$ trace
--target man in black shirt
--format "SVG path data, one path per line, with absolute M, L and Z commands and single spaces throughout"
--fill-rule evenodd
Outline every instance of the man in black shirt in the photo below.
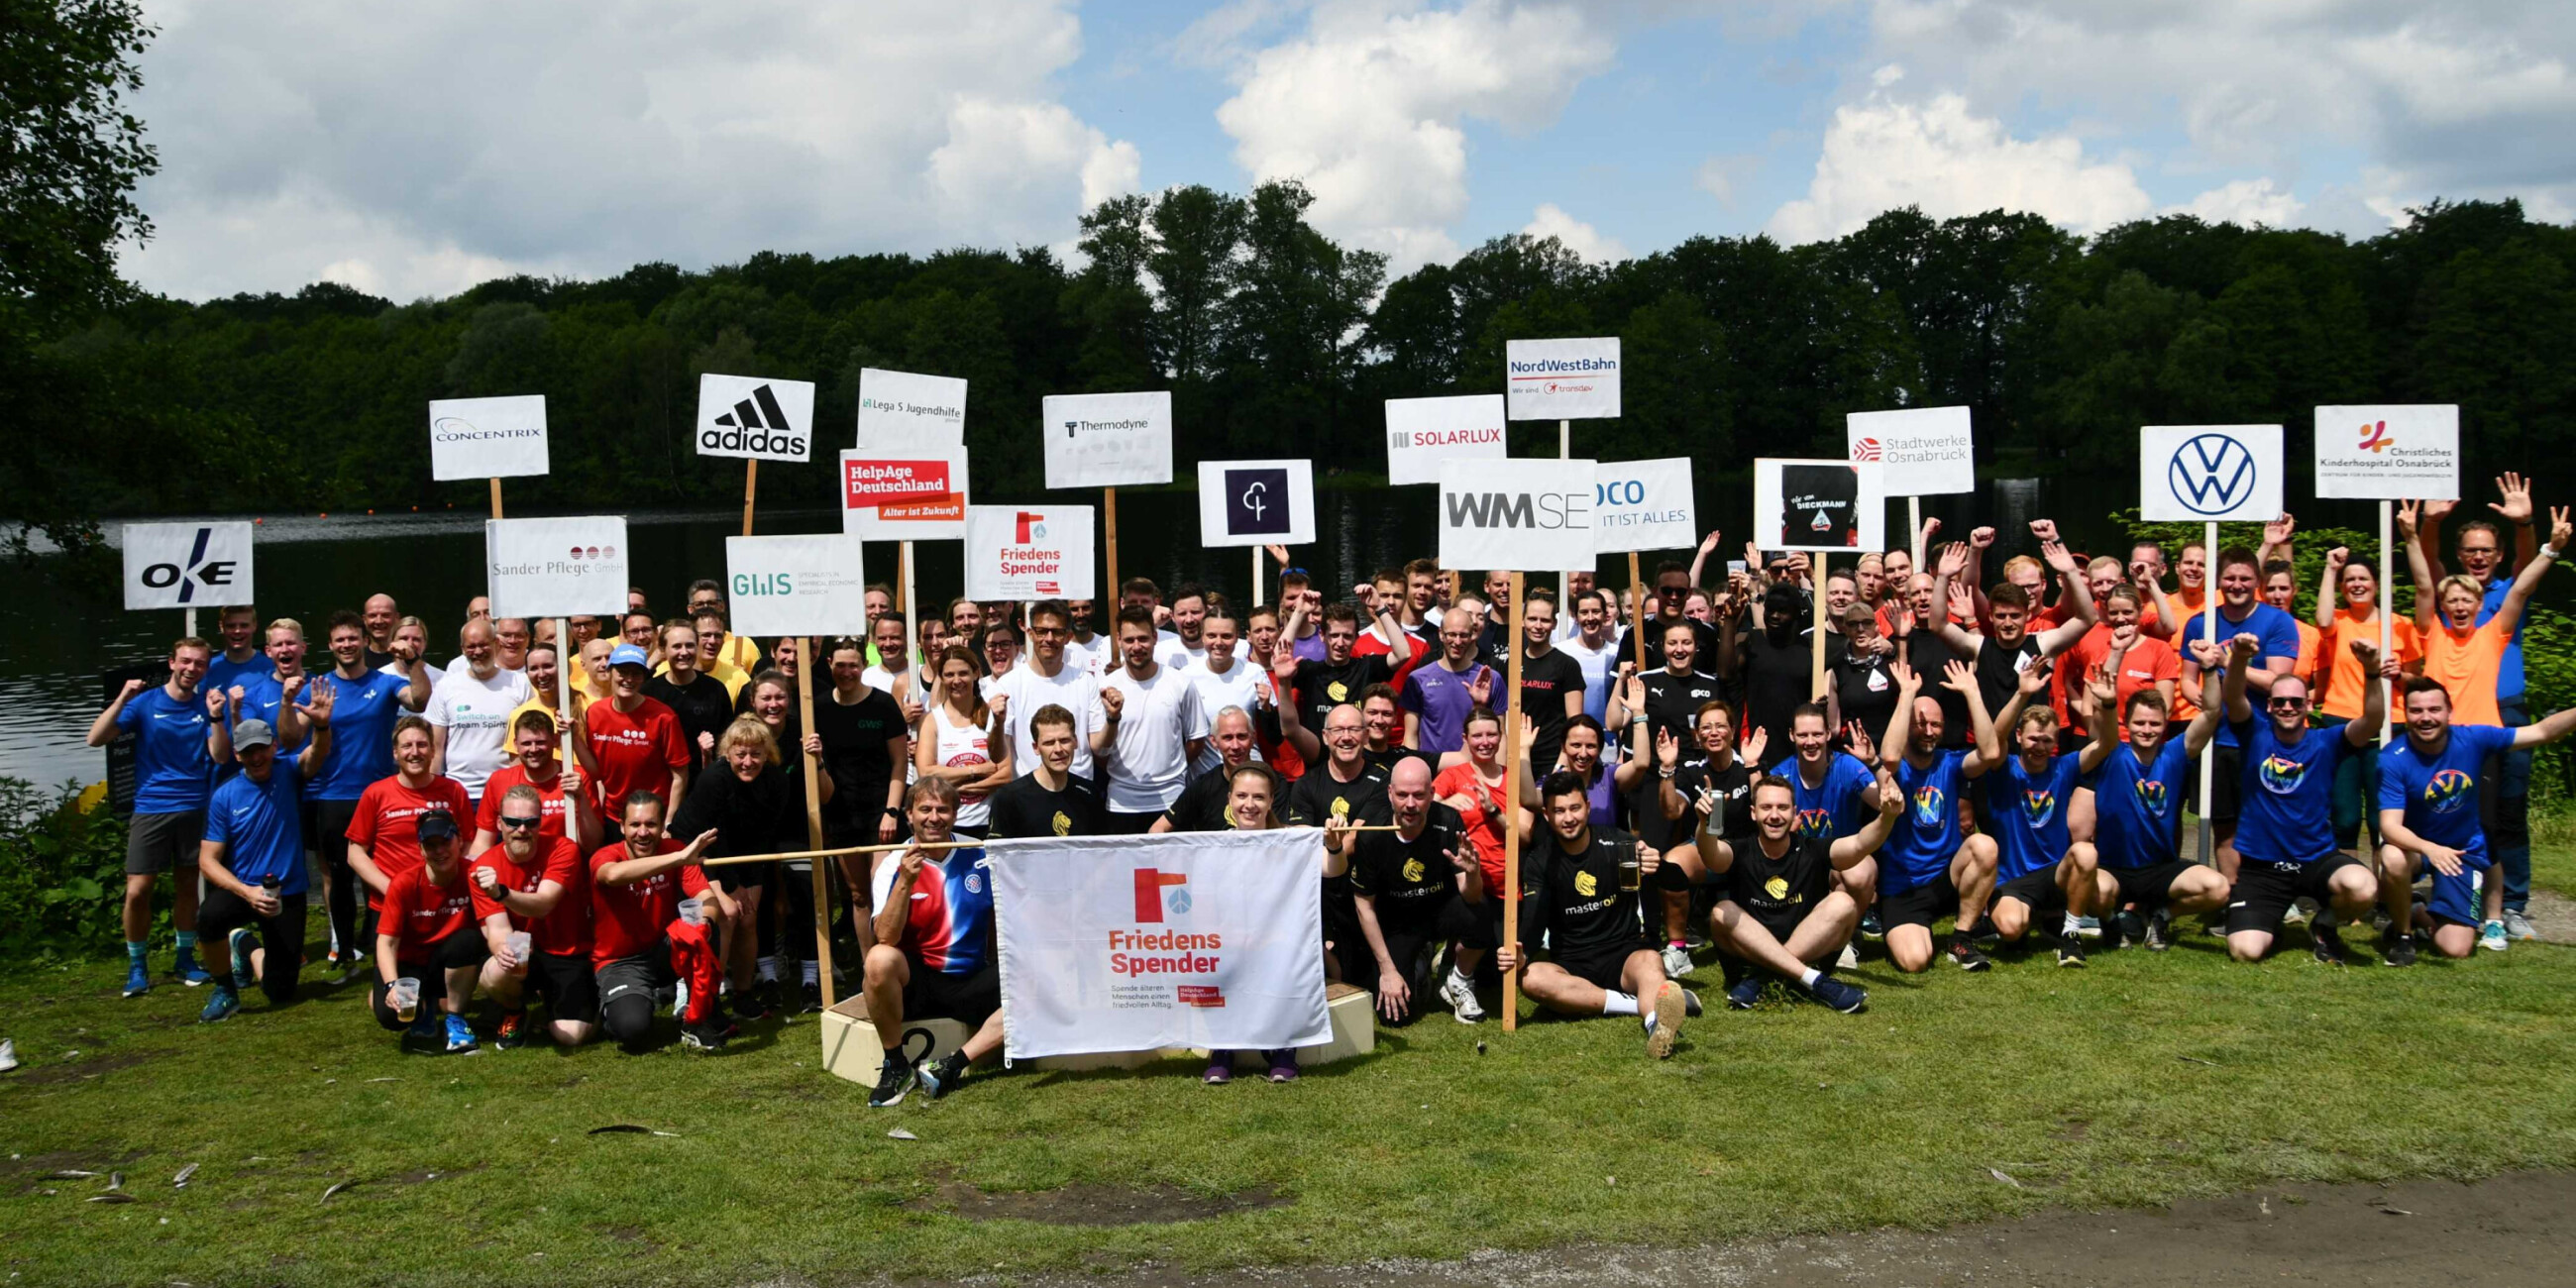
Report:
M 1714 661 L 1718 653 L 1719 638 L 1715 626 L 1685 616 L 1685 606 L 1692 589 L 1689 571 L 1678 561 L 1666 561 L 1658 565 L 1651 609 L 1645 619 L 1645 664 L 1650 667 L 1668 665 L 1662 649 L 1668 627 L 1678 623 L 1689 623 L 1697 646 L 1696 659 Z M 1622 657 L 1633 659 L 1637 652 L 1633 626 L 1621 635 L 1618 650 Z
M 1385 774 L 1368 766 L 1360 754 L 1364 739 L 1361 713 L 1355 705 L 1335 706 L 1324 719 L 1323 758 L 1288 790 L 1286 820 L 1295 825 L 1325 826 L 1334 822 L 1373 822 L 1388 809 Z M 1345 875 L 1324 879 L 1323 915 L 1326 938 L 1336 945 L 1344 980 L 1373 978 L 1376 966 L 1360 938 L 1349 878 Z
M 1585 684 L 1580 662 L 1554 646 L 1557 612 L 1553 598 L 1543 592 L 1528 593 L 1521 615 L 1523 656 L 1517 700 L 1524 715 L 1536 723 L 1539 738 L 1532 750 L 1532 769 L 1545 775 L 1555 764 L 1568 720 L 1584 712 Z
M 2017 691 L 2020 672 L 2036 661 L 2057 656 L 2083 637 L 2097 620 L 2097 612 L 2080 565 L 2062 543 L 2052 540 L 2042 542 L 2042 555 L 2065 583 L 2066 620 L 2036 636 L 2027 631 L 2028 620 L 2041 609 L 2020 586 L 2000 582 L 1987 596 L 1990 635 L 1975 635 L 1945 618 L 1937 624 L 1938 633 L 1953 652 L 1972 661 L 1988 711 L 1999 710 Z M 1940 570 L 1954 609 L 1971 599 L 1970 586 L 1962 580 L 1969 563 L 1966 545 L 1954 542 L 1941 554 Z
M 907 731 L 901 707 L 888 695 L 864 683 L 865 646 L 852 636 L 834 641 L 830 655 L 831 689 L 817 697 L 814 707 L 814 731 L 822 743 L 821 764 L 835 784 L 825 812 L 829 842 L 834 848 L 893 842 L 904 819 L 900 806 L 906 782 L 898 768 L 907 758 Z M 858 901 L 868 898 L 869 855 L 845 855 L 839 861 L 847 888 Z
M 1763 594 L 1760 621 L 1740 637 L 1732 620 L 1721 629 L 1718 672 L 1732 675 L 1740 664 L 1745 697 L 1742 716 L 1745 727 L 1762 729 L 1772 750 L 1788 748 L 1794 710 L 1801 704 L 1821 699 L 1813 690 L 1813 628 L 1806 616 L 1806 598 L 1790 583 L 1774 582 Z
M 1526 960 L 1525 943 L 1547 942 L 1551 961 L 1530 963 L 1522 986 L 1534 1000 L 1556 1012 L 1578 1015 L 1642 1015 L 1649 1055 L 1659 1059 L 1670 1056 L 1691 1001 L 1686 991 L 1666 977 L 1658 954 L 1638 945 L 1639 888 L 1659 867 L 1659 853 L 1625 833 L 1590 826 L 1587 786 L 1579 775 L 1561 770 L 1547 777 L 1540 796 L 1549 827 L 1535 854 L 1526 857 L 1520 874 L 1522 890 L 1518 940 L 1497 949 L 1497 966 L 1506 973 Z
M 1239 706 L 1227 706 L 1213 716 L 1208 744 L 1219 756 L 1218 766 L 1193 778 L 1171 805 L 1149 826 L 1150 833 L 1223 831 L 1235 827 L 1229 805 L 1231 771 L 1253 759 L 1256 743 L 1251 717 Z
M 1742 978 L 1729 987 L 1729 1004 L 1747 1010 L 1757 1003 L 1766 974 L 1799 985 L 1819 1002 L 1848 1015 L 1865 1006 L 1866 991 L 1823 974 L 1815 964 L 1835 959 L 1857 926 L 1861 909 L 1852 896 L 1836 888 L 1831 874 L 1858 865 L 1887 840 L 1907 802 L 1885 767 L 1879 766 L 1879 814 L 1857 833 L 1837 839 L 1806 835 L 1798 829 L 1794 790 L 1785 778 L 1763 776 L 1752 788 L 1754 837 L 1749 845 L 1733 845 L 1716 834 L 1714 819 L 1704 819 L 1697 849 L 1723 892 L 1711 916 L 1712 934 L 1724 953 L 1748 966 Z
M 1387 632 L 1394 642 L 1387 653 L 1355 657 L 1353 651 L 1359 636 L 1359 611 L 1345 602 L 1328 606 L 1322 611 L 1323 660 L 1296 660 L 1288 650 L 1276 650 L 1274 677 L 1283 687 L 1293 687 L 1295 726 L 1292 730 L 1283 716 L 1283 732 L 1310 764 L 1322 754 L 1316 736 L 1328 712 L 1340 704 L 1357 704 L 1368 686 L 1390 683 L 1397 668 L 1411 656 L 1412 637 L 1393 624 L 1393 604 L 1380 603 L 1375 611 L 1388 622 Z
M 1363 759 L 1370 767 L 1391 773 L 1395 766 L 1407 760 L 1418 760 L 1428 768 L 1434 764 L 1431 756 L 1403 745 L 1404 718 L 1395 688 L 1390 684 L 1374 684 L 1363 690 L 1360 703 L 1363 719 Z
M 1031 719 L 1031 738 L 1040 763 L 994 792 L 990 800 L 988 838 L 1101 835 L 1108 829 L 1098 793 L 1090 783 L 1072 776 L 1071 768 L 1077 743 L 1075 715 L 1059 704 L 1049 703 L 1039 708 Z
M 1390 1025 L 1408 1024 L 1419 1015 L 1419 1002 L 1428 987 L 1432 952 L 1443 939 L 1454 944 L 1451 967 L 1441 989 L 1459 1023 L 1477 1023 L 1484 1015 L 1472 991 L 1472 974 L 1494 940 L 1480 908 L 1485 900 L 1481 869 L 1457 811 L 1432 801 L 1432 774 L 1426 763 L 1411 758 L 1393 768 L 1386 793 L 1395 831 L 1362 833 L 1354 837 L 1350 877 L 1361 936 L 1376 964 L 1376 974 L 1351 977 L 1357 982 L 1373 979 L 1378 1011 Z

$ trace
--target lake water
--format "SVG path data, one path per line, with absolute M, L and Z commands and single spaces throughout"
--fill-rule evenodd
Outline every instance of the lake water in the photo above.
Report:
M 179 611 L 125 612 L 117 604 L 113 585 L 81 586 L 0 564 L 0 622 L 0 774 L 49 783 L 102 778 L 105 753 L 83 746 L 83 735 L 102 702 L 99 675 L 106 668 L 159 661 L 182 627 Z M 316 634 L 330 613 L 385 591 L 432 627 L 432 662 L 445 664 L 467 599 L 483 592 L 481 514 L 457 510 L 432 515 L 232 516 L 261 518 L 255 578 L 262 620 L 291 615 Z M 1345 490 L 1324 486 L 1316 494 L 1319 541 L 1290 553 L 1332 597 L 1374 571 L 1437 552 L 1431 488 Z M 1150 576 L 1165 587 L 1196 580 L 1248 603 L 1252 569 L 1248 550 L 1201 547 L 1195 493 L 1127 491 L 1120 496 L 1120 574 Z M 1964 534 L 1974 511 L 2003 529 L 2003 554 L 2027 550 L 2026 521 L 2055 511 L 2072 544 L 2109 551 L 2123 542 L 2105 516 L 2112 487 L 2057 480 L 1994 480 L 1987 495 L 1925 498 L 1925 514 L 1942 518 L 1949 536 Z M 723 576 L 723 540 L 739 531 L 740 511 L 694 514 L 641 514 L 630 517 L 631 566 L 658 611 L 680 605 L 689 580 Z M 1704 480 L 1698 517 L 1730 534 L 1705 577 L 1722 581 L 1725 558 L 1739 556 L 1750 504 L 1749 487 L 1729 486 L 1722 497 Z M 917 591 L 925 603 L 943 604 L 962 588 L 958 544 L 918 543 Z M 760 514 L 763 534 L 830 532 L 837 515 L 816 509 Z M 892 580 L 897 561 L 892 543 L 869 543 L 864 552 L 871 579 Z M 1605 556 L 1599 563 L 1605 585 L 1625 584 L 1625 557 Z M 2333 518 L 2354 527 L 2375 522 L 2366 506 Z M 1662 558 L 1689 558 L 1675 550 L 1647 554 L 1646 569 Z M 1891 532 L 1902 531 L 1903 507 L 1893 503 Z M 200 615 L 200 633 L 215 636 L 211 612 Z M 329 665 L 317 641 L 313 666 Z

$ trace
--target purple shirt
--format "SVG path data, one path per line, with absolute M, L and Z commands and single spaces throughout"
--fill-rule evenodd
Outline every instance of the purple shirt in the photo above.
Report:
M 1497 712 L 1508 706 L 1507 683 L 1489 667 L 1471 661 L 1465 673 L 1449 671 L 1442 660 L 1416 667 L 1408 676 L 1399 697 L 1400 707 L 1418 716 L 1417 741 L 1419 750 L 1433 755 L 1463 748 L 1463 725 L 1475 706 L 1469 688 L 1480 672 L 1492 676 L 1492 702 Z
M 1291 643 L 1292 654 L 1299 659 L 1320 662 L 1326 660 L 1327 655 L 1325 642 L 1321 630 L 1303 639 L 1292 638 Z

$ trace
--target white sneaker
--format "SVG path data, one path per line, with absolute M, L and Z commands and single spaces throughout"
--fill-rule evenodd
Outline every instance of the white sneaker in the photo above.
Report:
M 2102 934 L 2102 927 L 2099 918 L 2088 915 L 2071 919 L 2072 932 L 2084 938 L 2099 939 Z
M 1677 980 L 1691 973 L 1696 968 L 1687 949 L 1678 945 L 1667 944 L 1661 951 L 1662 967 L 1667 977 Z
M 1485 1013 L 1474 993 L 1472 982 L 1453 971 L 1447 975 L 1440 989 L 1440 996 L 1450 1006 L 1455 1020 L 1463 1024 L 1477 1023 L 1485 1019 Z
M 1847 942 L 1841 951 L 1837 961 L 1837 969 L 1846 970 L 1853 970 L 1858 968 L 1860 964 L 1855 947 Z
M 675 1017 L 684 1015 L 688 1007 L 689 987 L 687 980 L 676 981 L 674 988 L 674 999 L 670 1013 Z
M 2508 909 L 2504 914 L 2503 920 L 2507 937 L 2514 940 L 2529 941 L 2536 939 L 2536 928 L 2524 911 Z
M 2478 943 L 2481 949 L 2499 952 L 2506 950 L 2509 943 L 2504 921 L 2499 920 L 2491 920 L 2483 923 Z
M 12 1040 L 0 1039 L 0 1074 L 16 1069 L 19 1063 Z

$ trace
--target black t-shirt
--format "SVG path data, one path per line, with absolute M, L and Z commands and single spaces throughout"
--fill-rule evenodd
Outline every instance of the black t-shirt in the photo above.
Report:
M 1894 713 L 1900 687 L 1887 669 L 1895 654 L 1858 656 L 1843 648 L 1828 669 L 1843 722 L 1859 722 L 1874 740 L 1882 740 Z M 1941 673 L 1936 671 L 1923 679 L 1927 693 L 1940 682 Z
M 1787 645 L 1775 645 L 1767 632 L 1758 629 L 1739 638 L 1738 651 L 1744 662 L 1746 693 L 1745 727 L 1761 727 L 1768 737 L 1766 755 L 1781 756 L 1791 748 L 1791 715 L 1797 706 L 1813 699 L 1813 628 L 1801 627 L 1790 634 Z
M 1447 902 L 1458 897 L 1458 872 L 1447 855 L 1466 843 L 1463 820 L 1453 808 L 1434 802 L 1428 806 L 1423 831 L 1410 841 L 1393 831 L 1364 833 L 1353 838 L 1350 882 L 1354 895 L 1372 897 L 1381 923 L 1407 928 L 1422 927 L 1434 922 Z
M 1530 717 L 1537 727 L 1537 742 L 1531 757 L 1532 772 L 1544 775 L 1555 762 L 1569 718 L 1565 710 L 1565 694 L 1572 693 L 1580 703 L 1586 689 L 1581 664 L 1561 649 L 1552 648 L 1542 657 L 1523 657 L 1520 689 L 1516 695 L 1521 711 Z
M 1192 778 L 1164 814 L 1174 832 L 1205 832 L 1229 830 L 1233 827 L 1230 811 L 1230 780 L 1225 772 L 1208 772 Z
M 729 765 L 718 762 L 715 771 L 693 778 L 667 833 L 684 842 L 711 828 L 718 832 L 705 857 L 717 858 L 804 850 L 802 804 L 784 770 L 769 767 L 748 783 L 738 778 Z M 730 885 L 723 875 L 731 869 L 715 868 L 716 879 Z
M 828 816 L 839 830 L 856 829 L 873 840 L 888 789 L 899 769 L 887 749 L 887 740 L 903 738 L 906 730 L 901 707 L 886 693 L 863 685 L 861 700 L 844 705 L 835 692 L 818 695 L 814 712 L 817 733 L 822 740 L 824 768 L 834 779 L 835 793 L 828 807 Z
M 1292 824 L 1322 826 L 1337 816 L 1354 822 L 1388 809 L 1386 772 L 1365 766 L 1358 777 L 1346 783 L 1336 779 L 1329 761 L 1313 767 L 1288 790 L 1286 821 Z
M 1721 896 L 1736 903 L 1779 939 L 1785 941 L 1797 926 L 1830 891 L 1832 868 L 1830 857 L 1831 838 L 1792 834 L 1782 858 L 1774 861 L 1765 855 L 1757 839 L 1733 844 L 1733 860 L 1721 887 Z
M 1694 741 L 1696 713 L 1703 704 L 1721 697 L 1721 685 L 1714 675 L 1696 671 L 1683 675 L 1672 675 L 1667 667 L 1643 672 L 1641 678 L 1646 689 L 1645 712 L 1650 722 L 1649 747 L 1667 730 L 1687 748 Z
M 1364 763 L 1390 778 L 1396 765 L 1407 759 L 1419 759 L 1436 774 L 1438 767 L 1436 757 L 1418 750 L 1399 746 L 1381 751 L 1373 750 L 1363 747 L 1360 754 Z
M 1393 668 L 1390 654 L 1356 656 L 1339 665 L 1309 659 L 1298 663 L 1295 681 L 1298 717 L 1308 731 L 1321 738 L 1327 715 L 1337 706 L 1348 704 L 1356 706 L 1368 685 L 1392 682 Z
M 1090 783 L 1067 774 L 1067 787 L 1061 791 L 1047 791 L 1034 772 L 1020 776 L 998 789 L 989 798 L 988 838 L 1010 838 L 1101 835 L 1108 829 L 1099 794 Z
M 669 706 L 677 716 L 690 753 L 693 776 L 702 768 L 709 755 L 698 743 L 701 733 L 719 737 L 734 715 L 732 695 L 722 682 L 700 671 L 687 686 L 679 685 L 667 675 L 654 676 L 644 685 L 643 694 Z
M 1632 817 L 1639 837 L 1662 852 L 1696 841 L 1702 817 L 1696 805 L 1702 787 L 1713 789 L 1718 797 L 1718 834 L 1733 844 L 1750 835 L 1749 792 L 1753 769 L 1737 760 L 1723 770 L 1713 769 L 1706 753 L 1689 753 L 1677 767 L 1672 785 L 1684 804 L 1682 816 L 1668 820 L 1663 818 L 1660 791 L 1663 781 L 1659 775 L 1648 777 L 1632 795 Z
M 1984 639 L 1974 664 L 1980 690 L 1989 714 L 1998 711 L 2017 692 L 2021 672 L 2040 659 L 2041 649 L 2038 640 L 2026 632 L 2014 645 L 2007 645 L 1990 635 Z M 1926 679 L 1927 687 L 1934 682 L 1935 677 Z
M 1534 855 L 1525 855 L 1522 870 L 1523 899 L 1518 934 L 1524 947 L 1546 941 L 1557 960 L 1594 960 L 1636 949 L 1640 944 L 1639 892 L 1619 889 L 1620 850 L 1636 845 L 1634 837 L 1614 829 L 1590 828 L 1585 849 L 1569 855 L 1552 829 L 1544 827 Z
M 1705 668 L 1714 666 L 1719 644 L 1719 633 L 1711 624 L 1686 617 L 1691 625 L 1696 644 L 1694 667 Z M 1658 617 L 1650 615 L 1645 622 L 1645 657 L 1647 667 L 1656 668 L 1667 665 L 1663 653 L 1662 641 L 1667 623 Z M 1633 626 L 1619 634 L 1618 655 L 1621 660 L 1633 661 L 1637 655 L 1634 631 Z

